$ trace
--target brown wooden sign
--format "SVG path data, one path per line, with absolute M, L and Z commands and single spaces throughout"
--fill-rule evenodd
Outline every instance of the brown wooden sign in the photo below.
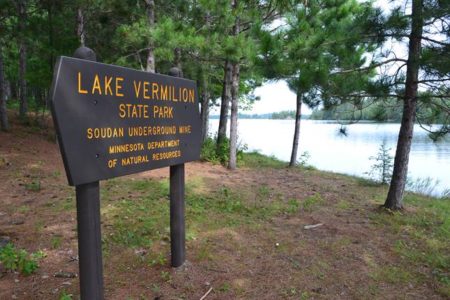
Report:
M 77 185 L 167 166 L 175 165 L 199 159 L 200 153 L 200 122 L 196 87 L 195 82 L 185 79 L 144 72 L 121 67 L 67 57 L 60 57 L 56 64 L 51 94 L 52 113 L 68 179 L 70 185 Z

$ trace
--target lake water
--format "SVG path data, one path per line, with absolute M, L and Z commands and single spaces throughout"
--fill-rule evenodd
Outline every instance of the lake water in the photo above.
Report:
M 347 126 L 347 137 L 339 133 L 340 125 L 333 122 L 324 121 L 302 120 L 299 147 L 299 153 L 308 152 L 309 156 L 307 163 L 321 170 L 329 171 L 364 177 L 368 177 L 367 173 L 375 161 L 368 159 L 372 156 L 376 156 L 380 146 L 384 141 L 390 150 L 390 154 L 394 156 L 400 124 L 359 123 Z M 450 142 L 448 138 L 444 141 L 435 143 L 428 138 L 427 132 L 416 125 L 410 157 L 408 179 L 411 183 L 415 182 L 415 186 L 409 186 L 409 189 L 424 190 L 423 185 L 427 186 L 427 194 L 440 195 L 450 187 Z M 283 161 L 289 161 L 291 152 L 294 127 L 294 120 L 242 119 L 238 122 L 238 141 L 242 144 L 246 144 L 249 151 L 255 150 L 267 155 L 272 155 Z M 218 126 L 218 120 L 213 118 L 210 122 L 210 134 L 215 136 Z

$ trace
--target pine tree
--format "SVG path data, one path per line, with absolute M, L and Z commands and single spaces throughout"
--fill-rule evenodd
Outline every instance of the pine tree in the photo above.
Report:
M 395 97 L 403 102 L 403 110 L 394 163 L 393 173 L 384 207 L 395 210 L 403 209 L 403 198 L 407 177 L 410 152 L 415 121 L 432 133 L 434 138 L 441 137 L 450 131 L 449 123 L 450 119 L 450 91 L 448 87 L 450 80 L 450 51 L 448 23 L 450 19 L 450 5 L 449 1 L 426 0 L 409 0 L 394 8 L 389 15 L 385 16 L 380 10 L 369 19 L 367 31 L 368 35 L 382 42 L 388 41 L 390 43 L 408 42 L 407 56 L 405 58 L 397 46 L 394 50 L 381 49 L 379 57 L 369 67 L 382 67 L 386 69 L 396 69 L 393 73 L 382 73 L 370 93 L 377 97 Z M 442 124 L 438 129 L 430 125 L 439 119 Z
M 336 70 L 348 68 L 360 68 L 364 63 L 363 53 L 371 50 L 371 45 L 363 41 L 359 41 L 360 29 L 358 22 L 361 15 L 366 14 L 370 7 L 351 0 L 339 0 L 341 1 L 301 2 L 296 5 L 294 10 L 286 15 L 286 28 L 276 33 L 274 39 L 266 36 L 266 42 L 262 44 L 267 54 L 260 63 L 269 66 L 265 71 L 267 77 L 277 79 L 286 79 L 290 88 L 296 95 L 296 103 L 295 126 L 291 156 L 289 166 L 295 166 L 297 162 L 301 119 L 301 109 L 303 102 L 312 107 L 316 107 L 321 104 L 330 107 L 349 100 L 349 94 L 359 91 L 368 81 L 371 74 L 360 76 L 336 74 Z M 284 42 L 277 44 L 277 40 Z
M 430 132 L 432 138 L 437 139 L 450 132 L 450 91 L 448 87 L 450 80 L 450 50 L 448 25 L 450 14 L 450 5 L 448 1 L 428 0 L 406 0 L 394 7 L 387 16 L 381 9 L 372 10 L 360 23 L 364 29 L 361 35 L 361 40 L 378 44 L 378 49 L 373 55 L 373 60 L 368 66 L 357 69 L 340 70 L 335 74 L 363 74 L 368 71 L 378 70 L 378 78 L 363 88 L 366 93 L 358 95 L 361 100 L 353 99 L 355 105 L 372 101 L 383 101 L 394 98 L 403 102 L 403 110 L 394 163 L 394 168 L 387 197 L 384 206 L 393 210 L 403 209 L 403 196 L 405 188 L 408 170 L 409 158 L 415 122 Z M 404 52 L 399 44 L 408 42 L 408 49 Z M 431 126 L 437 121 L 441 123 L 440 127 Z

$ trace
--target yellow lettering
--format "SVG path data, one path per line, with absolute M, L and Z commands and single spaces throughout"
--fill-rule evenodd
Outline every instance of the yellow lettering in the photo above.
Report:
M 151 98 L 148 93 L 149 91 L 149 83 L 150 82 L 146 81 L 144 83 L 143 98 L 145 99 L 149 99 Z
M 98 76 L 96 73 L 94 80 L 94 85 L 93 83 L 91 94 L 94 94 L 97 89 L 99 95 L 102 95 L 102 89 L 101 91 L 100 81 Z
M 172 91 L 173 98 L 172 99 L 174 102 L 178 102 L 178 98 L 176 98 L 175 91 L 175 87 L 173 86 L 171 87 L 173 92 Z
M 127 104 L 121 103 L 123 104 L 119 104 L 119 116 L 122 118 L 149 118 L 148 107 L 148 105 L 138 104 L 133 104 L 125 103 Z
M 188 100 L 188 91 L 185 87 L 184 89 L 183 87 L 181 95 L 182 97 L 183 102 L 187 102 Z
M 168 87 L 167 85 L 163 86 L 162 84 L 161 89 L 160 95 L 162 100 L 168 100 Z
M 179 126 L 179 130 L 180 134 L 186 134 L 191 133 L 191 125 L 186 125 L 188 126 Z
M 138 117 L 138 113 L 137 110 L 136 105 L 133 105 L 132 107 L 132 111 L 131 116 L 132 118 L 136 118 Z
M 121 81 L 122 83 L 124 79 L 121 77 L 117 77 L 115 81 L 116 81 L 115 91 L 116 95 L 116 96 L 121 97 L 125 96 L 121 93 L 122 88 Z
M 141 85 L 141 81 L 138 82 L 138 85 L 136 85 L 136 81 L 133 81 L 135 94 L 137 99 L 138 98 L 139 98 L 140 89 Z M 145 95 L 144 96 L 145 98 Z
M 189 91 L 189 97 L 188 95 L 189 99 L 189 103 L 190 102 L 194 103 L 194 91 L 195 90 L 191 89 Z
M 158 93 L 159 87 L 157 83 L 152 83 L 152 98 L 154 99 L 158 99 L 159 101 L 159 99 Z
M 88 91 L 81 88 L 81 72 L 78 72 L 78 90 L 79 94 L 87 94 L 88 92 Z
M 93 137 L 93 132 L 92 128 L 88 128 L 87 131 L 87 137 L 88 139 L 92 139 Z
M 111 85 L 112 77 L 109 77 L 109 80 L 108 77 L 109 76 L 105 76 L 104 80 L 105 86 L 104 85 L 105 95 L 108 95 L 108 89 L 111 96 L 112 94 L 113 96 L 112 88 L 111 90 Z
M 119 117 L 121 118 L 125 118 L 126 113 L 125 108 L 125 104 L 121 103 L 123 104 L 119 104 Z

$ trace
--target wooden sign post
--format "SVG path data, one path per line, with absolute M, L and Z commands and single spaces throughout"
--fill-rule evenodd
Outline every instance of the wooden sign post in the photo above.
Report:
M 182 265 L 185 260 L 184 171 L 184 162 L 198 160 L 200 155 L 200 123 L 197 92 L 195 82 L 180 78 L 134 70 L 95 62 L 95 52 L 85 47 L 78 49 L 75 54 L 79 58 L 59 57 L 56 63 L 51 93 L 52 114 L 69 184 L 76 186 L 80 281 L 80 292 L 82 300 L 103 299 L 103 285 L 100 218 L 99 180 L 170 166 L 170 217 L 172 266 L 177 267 Z

